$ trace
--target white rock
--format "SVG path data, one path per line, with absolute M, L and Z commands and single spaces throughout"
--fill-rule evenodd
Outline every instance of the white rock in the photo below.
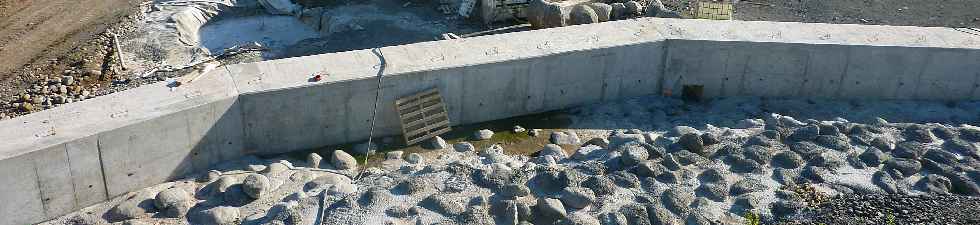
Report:
M 734 128 L 738 129 L 742 129 L 757 128 L 762 127 L 765 125 L 765 121 L 761 119 L 745 119 L 738 121 Z
M 439 150 L 448 148 L 449 146 L 444 139 L 439 136 L 435 136 L 435 137 L 429 139 L 424 142 L 423 146 L 424 148 L 434 150 Z
M 487 129 L 481 129 L 483 130 L 478 130 L 478 131 L 474 133 L 474 137 L 472 137 L 476 140 L 487 140 L 491 139 L 494 134 L 494 132 Z
M 423 159 L 421 155 L 417 153 L 411 153 L 406 157 L 406 161 L 409 163 L 414 164 L 418 164 L 422 163 Z
M 526 129 L 521 126 L 517 125 L 515 125 L 512 129 L 513 132 L 516 133 L 521 133 L 526 131 Z
M 554 132 L 551 134 L 550 141 L 552 144 L 565 145 L 576 145 L 580 143 L 581 141 L 576 133 L 571 131 L 566 131 L 568 132 Z
M 458 142 L 460 143 L 455 143 L 453 146 L 454 150 L 458 152 L 470 152 L 475 151 L 475 146 L 468 142 Z
M 307 157 L 307 163 L 310 167 L 311 168 L 319 168 L 319 166 L 323 158 L 323 157 L 319 155 L 316 153 L 310 153 Z

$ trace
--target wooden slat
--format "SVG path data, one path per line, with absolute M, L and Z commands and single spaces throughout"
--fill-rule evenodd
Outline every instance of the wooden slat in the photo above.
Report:
M 407 101 L 415 100 L 415 99 L 419 98 L 419 97 L 439 92 L 438 91 L 438 89 L 432 89 L 425 91 L 415 94 L 408 96 L 403 97 L 396 100 L 396 105 L 401 105 Z
M 424 103 L 429 102 L 429 100 L 438 100 L 438 103 L 442 103 L 441 99 L 439 95 L 432 95 L 425 97 L 416 99 L 416 100 L 407 101 L 403 102 L 403 104 L 396 106 L 400 109 L 398 110 L 403 110 L 414 106 L 423 104 Z
M 446 126 L 448 126 L 449 122 L 448 120 L 443 120 L 437 122 L 433 124 L 430 124 L 422 128 L 407 132 L 408 133 L 405 134 L 410 136 L 422 133 L 437 127 Z
M 430 132 L 431 133 L 425 135 L 411 140 L 412 143 L 416 143 L 436 136 L 450 131 L 452 129 L 448 126 L 447 126 L 444 128 L 436 131 Z
M 416 110 L 413 112 L 407 113 L 402 115 L 401 117 L 404 118 L 410 118 L 418 115 L 432 110 L 435 109 L 444 107 L 444 105 L 442 104 L 436 104 L 422 109 L 420 110 Z
M 405 124 L 406 127 L 413 127 L 427 121 L 424 116 L 424 118 L 406 123 Z M 448 120 L 448 113 L 444 111 L 441 112 L 427 117 L 430 118 L 435 118 L 446 117 Z
M 424 140 L 444 133 L 450 131 L 448 113 L 445 105 L 437 89 L 431 89 L 397 99 L 395 106 L 398 111 L 401 122 L 403 135 L 407 145 L 411 145 Z

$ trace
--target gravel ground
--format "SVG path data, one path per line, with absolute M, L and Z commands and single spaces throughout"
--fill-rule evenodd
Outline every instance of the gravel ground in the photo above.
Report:
M 846 224 L 980 224 L 980 198 L 967 196 L 947 195 L 843 195 L 832 199 L 828 202 L 820 205 L 811 211 L 812 215 L 800 219 L 799 224 L 825 224 L 829 225 Z

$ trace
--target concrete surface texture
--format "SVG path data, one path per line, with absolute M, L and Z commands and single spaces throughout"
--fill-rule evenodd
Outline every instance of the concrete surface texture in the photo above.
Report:
M 464 124 L 552 110 L 601 101 L 660 93 L 671 93 L 683 85 L 703 85 L 707 96 L 739 95 L 887 99 L 979 99 L 977 91 L 980 37 L 949 28 L 937 28 L 664 19 L 648 18 L 480 37 L 423 43 L 226 66 L 213 71 L 192 83 L 170 88 L 163 82 L 0 122 L 0 140 L 6 140 L 0 151 L 0 180 L 10 185 L 0 186 L 0 199 L 7 199 L 0 211 L 0 224 L 18 224 L 39 222 L 121 194 L 206 168 L 211 164 L 249 154 L 271 154 L 367 139 L 377 85 L 377 75 L 384 76 L 378 135 L 396 135 L 399 129 L 392 102 L 397 97 L 438 86 L 444 95 L 453 123 Z M 320 82 L 309 81 L 314 73 L 325 74 Z

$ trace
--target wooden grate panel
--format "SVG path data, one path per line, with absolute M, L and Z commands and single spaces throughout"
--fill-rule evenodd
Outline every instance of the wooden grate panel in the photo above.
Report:
M 450 131 L 450 124 L 447 110 L 438 89 L 432 89 L 400 98 L 395 101 L 395 106 L 398 112 L 406 145 L 412 145 L 425 140 Z
M 698 19 L 726 20 L 733 20 L 733 3 L 727 2 L 698 2 L 698 6 L 695 10 L 695 17 Z

